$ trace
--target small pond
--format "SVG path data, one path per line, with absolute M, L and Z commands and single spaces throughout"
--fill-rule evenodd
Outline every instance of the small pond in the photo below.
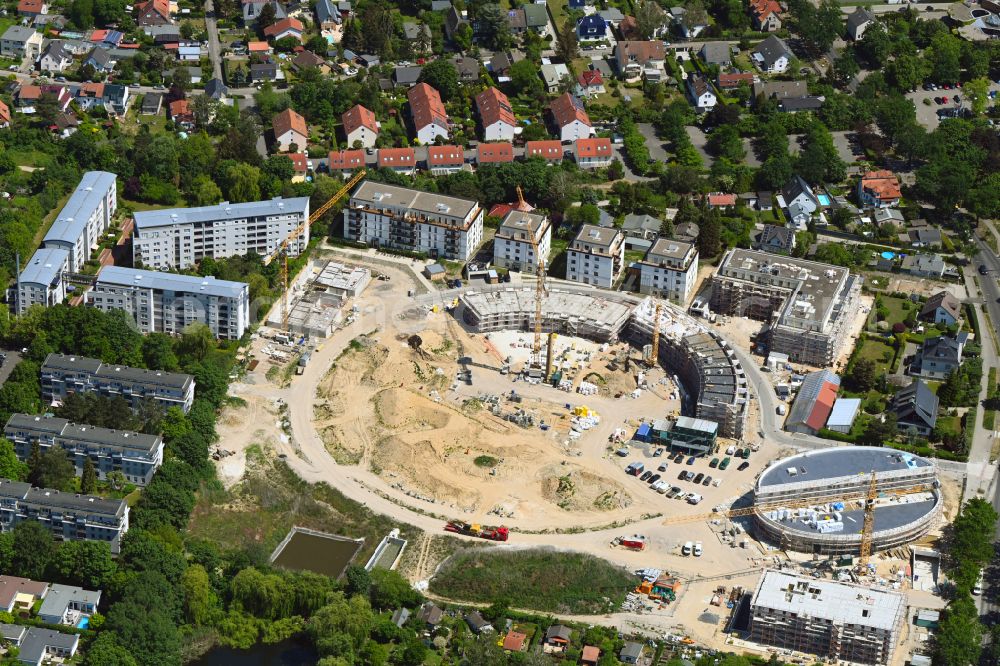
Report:
M 276 566 L 294 570 L 304 570 L 329 576 L 335 579 L 340 577 L 353 560 L 363 545 L 363 540 L 356 540 L 298 527 L 294 527 L 271 556 L 271 563 Z
M 314 647 L 306 641 L 289 640 L 270 645 L 259 644 L 248 650 L 239 650 L 222 647 L 214 648 L 198 659 L 192 662 L 187 666 L 231 666 L 237 664 L 241 666 L 308 666 L 318 663 L 319 657 Z

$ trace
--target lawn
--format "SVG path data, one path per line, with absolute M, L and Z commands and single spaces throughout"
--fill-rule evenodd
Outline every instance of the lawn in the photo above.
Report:
M 548 262 L 546 268 L 546 273 L 551 276 L 561 278 L 565 277 L 567 256 L 566 251 L 571 240 L 553 237 L 551 243 L 551 248 Z
M 878 339 L 868 337 L 864 341 L 858 354 L 858 358 L 872 360 L 876 365 L 876 375 L 879 376 L 889 372 L 894 350 L 891 346 Z
M 911 310 L 918 312 L 918 306 L 906 299 L 892 296 L 883 295 L 879 297 L 882 305 L 888 310 L 888 314 L 885 320 L 890 324 L 890 326 L 898 322 L 903 322 Z M 873 317 L 875 316 L 873 309 Z
M 43 219 L 41 224 L 36 232 L 33 243 L 37 246 L 40 245 L 45 235 L 48 231 L 58 214 L 65 205 L 72 193 L 70 192 L 65 195 L 58 203 Z
M 542 549 L 503 551 L 496 549 L 478 549 L 474 551 L 462 551 L 444 563 L 430 583 L 431 592 L 453 600 L 490 603 L 496 600 L 498 591 L 502 591 L 505 600 L 511 607 L 554 613 L 577 614 L 594 614 L 607 612 L 619 606 L 626 594 L 635 584 L 635 578 L 623 569 L 591 555 Z
M 556 30 L 560 30 L 563 24 L 566 22 L 567 18 L 568 0 L 547 0 L 547 6 Z

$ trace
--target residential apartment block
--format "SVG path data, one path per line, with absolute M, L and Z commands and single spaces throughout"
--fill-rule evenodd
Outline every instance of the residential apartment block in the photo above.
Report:
M 483 209 L 474 201 L 425 192 L 365 180 L 354 192 L 344 212 L 344 235 L 348 239 L 379 247 L 425 253 L 433 257 L 462 261 L 470 259 L 483 240 Z
M 16 313 L 20 315 L 31 306 L 38 305 L 49 307 L 62 302 L 67 294 L 63 273 L 68 270 L 69 252 L 62 248 L 38 248 L 22 270 L 12 293 L 15 303 Z
M 32 487 L 29 483 L 0 479 L 0 531 L 6 532 L 15 528 L 21 521 L 35 521 L 47 529 L 57 541 L 89 540 L 109 542 L 113 553 L 118 553 L 121 537 L 129 528 L 129 505 L 123 500 L 110 500 L 97 497 L 63 492 L 57 490 Z
M 659 237 L 652 245 L 639 265 L 639 293 L 654 295 L 661 298 L 666 298 L 679 304 L 684 305 L 692 293 L 696 284 L 699 263 L 699 252 L 693 244 Z
M 69 394 L 95 392 L 108 397 L 120 396 L 131 402 L 134 410 L 144 398 L 153 400 L 165 408 L 177 407 L 186 413 L 190 410 L 194 397 L 195 381 L 191 375 L 154 370 L 139 369 L 126 366 L 106 364 L 96 359 L 52 353 L 47 356 L 40 370 L 43 403 L 47 405 L 63 400 Z
M 494 240 L 494 264 L 507 269 L 529 273 L 537 273 L 539 257 L 547 263 L 551 248 L 551 224 L 546 216 L 512 209 L 506 216 L 496 232 Z
M 245 283 L 201 277 L 113 266 L 101 268 L 92 289 L 85 294 L 85 303 L 104 311 L 123 310 L 129 313 L 143 333 L 181 334 L 190 324 L 199 323 L 207 325 L 216 338 L 236 340 L 241 339 L 250 322 L 249 300 L 249 286 Z
M 788 354 L 790 361 L 823 367 L 832 365 L 840 349 L 850 341 L 849 335 L 859 307 L 862 278 L 841 267 L 745 249 L 732 249 L 725 254 L 712 281 L 711 310 L 721 314 L 745 316 L 769 323 L 770 351 Z
M 133 257 L 134 262 L 148 268 L 161 269 L 182 269 L 190 267 L 205 257 L 220 258 L 245 255 L 251 251 L 265 257 L 276 251 L 284 239 L 297 229 L 302 231 L 295 241 L 289 244 L 288 253 L 294 256 L 306 248 L 309 238 L 309 227 L 305 224 L 309 217 L 309 197 L 301 197 L 284 199 L 279 197 L 271 200 L 233 204 L 226 202 L 211 206 L 143 211 L 134 213 Z
M 60 248 L 69 252 L 67 271 L 75 272 L 81 271 L 92 250 L 110 226 L 112 218 L 117 209 L 117 192 L 116 175 L 108 172 L 92 171 L 84 174 L 76 189 L 58 215 L 43 240 L 42 246 L 46 248 Z
M 85 461 L 88 457 L 93 463 L 99 478 L 103 480 L 112 472 L 121 472 L 127 481 L 142 486 L 147 485 L 163 460 L 163 442 L 162 437 L 73 423 L 64 418 L 23 414 L 13 414 L 5 425 L 3 436 L 11 442 L 19 459 L 25 462 L 30 457 L 33 445 L 37 443 L 42 452 L 53 447 L 63 448 L 76 466 L 76 476 L 81 476 Z
M 624 265 L 625 236 L 617 229 L 584 224 L 569 247 L 567 260 L 566 279 L 572 281 L 608 288 L 612 288 Z
M 824 659 L 854 663 L 889 664 L 906 612 L 906 599 L 899 593 L 768 570 L 763 573 L 751 600 L 750 637 L 752 641 L 777 647 L 816 655 Z

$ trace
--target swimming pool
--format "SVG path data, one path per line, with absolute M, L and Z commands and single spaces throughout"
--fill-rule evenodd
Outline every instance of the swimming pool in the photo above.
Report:
M 87 629 L 89 626 L 89 617 L 83 616 L 79 621 L 76 626 L 79 629 Z
M 818 194 L 817 198 L 821 206 L 830 206 L 831 202 L 830 197 L 826 194 Z
M 880 256 L 884 259 L 889 260 L 891 260 L 895 258 L 895 253 L 890 251 L 883 251 Z

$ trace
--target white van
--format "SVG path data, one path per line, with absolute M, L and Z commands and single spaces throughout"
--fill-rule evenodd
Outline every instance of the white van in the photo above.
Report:
M 984 569 L 981 569 L 977 578 L 976 582 L 972 591 L 972 594 L 977 596 L 981 595 L 983 591 L 984 579 Z
M 691 541 L 687 541 L 682 548 L 682 554 L 685 556 L 690 556 L 693 550 L 693 544 Z
M 699 541 L 694 543 L 693 552 L 694 556 L 699 557 L 702 555 L 703 551 L 702 542 Z
M 702 501 L 703 497 L 697 493 L 690 495 L 687 499 L 688 504 L 696 505 Z

